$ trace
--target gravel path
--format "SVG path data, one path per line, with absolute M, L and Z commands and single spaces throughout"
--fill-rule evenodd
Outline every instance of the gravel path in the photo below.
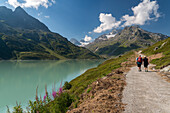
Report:
M 123 103 L 127 104 L 124 113 L 170 113 L 170 83 L 167 82 L 160 77 L 156 72 L 151 72 L 153 71 L 145 72 L 144 71 L 140 72 L 139 73 L 137 67 L 132 67 L 130 71 L 127 73 L 126 78 L 127 86 L 125 86 L 125 88 L 123 92 Z M 142 69 L 144 70 L 143 67 Z

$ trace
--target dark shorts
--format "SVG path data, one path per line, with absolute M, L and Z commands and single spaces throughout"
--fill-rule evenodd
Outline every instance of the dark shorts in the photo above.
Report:
M 144 67 L 147 68 L 148 66 L 148 64 L 144 64 Z
M 141 67 L 141 64 L 137 64 L 138 67 Z

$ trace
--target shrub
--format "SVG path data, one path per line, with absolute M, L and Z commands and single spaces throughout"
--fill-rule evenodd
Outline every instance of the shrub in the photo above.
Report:
M 18 102 L 16 107 L 14 107 L 14 112 L 12 113 L 23 113 L 23 108 L 22 110 L 20 103 L 18 106 Z M 8 109 L 8 111 L 9 111 L 9 110 Z
M 69 106 L 72 104 L 73 100 L 71 96 L 67 93 L 62 93 L 59 97 L 55 98 L 55 99 L 52 103 L 47 105 L 47 106 L 50 105 L 48 108 L 50 112 L 59 113 L 63 113 L 67 112 Z
M 73 86 L 70 84 L 66 81 L 63 87 L 65 90 L 68 90 Z
M 58 97 L 57 100 L 59 102 L 59 106 L 62 107 L 64 108 L 62 109 L 69 107 L 71 104 L 73 100 L 72 100 L 71 96 L 67 93 L 62 93 L 61 96 Z

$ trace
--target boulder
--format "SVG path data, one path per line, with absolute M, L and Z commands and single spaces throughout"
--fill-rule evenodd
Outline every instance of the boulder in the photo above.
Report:
M 159 71 L 161 72 L 170 72 L 170 65 L 166 67 L 164 67 L 164 68 Z
M 157 47 L 155 47 L 154 50 L 155 51 L 159 48 Z

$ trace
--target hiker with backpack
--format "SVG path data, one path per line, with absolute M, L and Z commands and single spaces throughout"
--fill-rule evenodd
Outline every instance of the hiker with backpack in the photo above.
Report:
M 145 72 L 148 72 L 148 68 L 149 62 L 148 58 L 145 56 L 143 60 L 144 64 Z
M 141 71 L 141 69 L 142 61 L 143 61 L 141 56 L 140 54 L 138 58 L 136 58 L 136 62 L 139 69 L 137 70 Z

